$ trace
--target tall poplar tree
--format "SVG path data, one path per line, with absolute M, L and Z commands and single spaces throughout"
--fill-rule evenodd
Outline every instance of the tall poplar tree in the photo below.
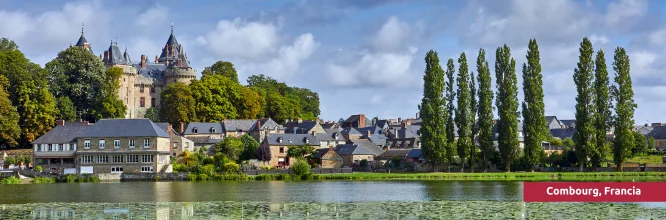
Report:
M 455 108 L 454 104 L 455 94 L 453 87 L 454 87 L 454 78 L 455 70 L 454 63 L 453 59 L 449 58 L 447 62 L 447 66 L 446 75 L 447 79 L 446 88 L 446 104 L 447 109 L 446 122 L 447 143 L 446 148 L 446 165 L 447 173 L 449 170 L 449 164 L 453 161 L 456 154 L 456 146 L 454 146 L 455 136 L 455 126 L 454 122 Z
M 502 47 L 498 47 L 496 51 L 496 59 L 495 63 L 497 94 L 496 104 L 498 109 L 499 121 L 497 122 L 498 140 L 498 146 L 501 160 L 504 164 L 506 172 L 510 172 L 510 164 L 518 157 L 518 109 L 517 86 L 517 76 L 515 72 L 515 61 L 511 56 L 510 49 L 506 44 Z
M 471 143 L 469 165 L 470 163 L 470 171 L 474 173 L 474 168 L 476 149 L 476 143 L 475 138 L 478 131 L 478 127 L 476 124 L 476 116 L 478 109 L 478 102 L 476 98 L 477 92 L 476 84 L 474 74 L 474 72 L 470 72 L 470 122 L 471 130 L 470 137 Z
M 445 85 L 444 72 L 440 65 L 437 52 L 430 50 L 425 56 L 426 67 L 424 77 L 424 86 L 422 102 L 419 108 L 419 115 L 423 121 L 420 129 L 421 135 L 421 143 L 424 156 L 428 162 L 432 164 L 433 172 L 436 171 L 436 165 L 445 161 L 446 152 L 447 138 L 445 130 L 446 116 L 446 100 L 444 96 Z
M 593 113 L 594 109 L 593 102 L 594 96 L 593 77 L 594 65 L 593 54 L 594 52 L 591 41 L 585 37 L 580 45 L 579 53 L 580 51 L 579 61 L 574 71 L 573 79 L 577 89 L 575 121 L 576 133 L 574 133 L 573 139 L 575 143 L 575 152 L 581 172 L 587 161 L 588 153 L 591 149 L 595 149 L 594 117 Z
M 471 106 L 470 101 L 469 78 L 469 74 L 466 56 L 464 52 L 462 52 L 458 61 L 459 65 L 459 69 L 457 77 L 457 105 L 455 117 L 455 122 L 458 128 L 457 153 L 460 159 L 461 168 L 461 172 L 464 172 L 464 166 L 469 155 L 472 144 L 470 138 L 471 133 L 470 118 Z
M 489 159 L 491 158 L 494 151 L 493 134 L 493 101 L 492 81 L 488 63 L 485 57 L 485 50 L 480 48 L 477 60 L 477 66 L 479 90 L 478 95 L 479 99 L 478 108 L 479 145 L 481 152 L 484 167 L 484 171 L 486 171 L 489 164 Z
M 631 154 L 635 144 L 631 129 L 634 123 L 634 112 L 637 105 L 634 100 L 634 95 L 630 73 L 630 60 L 624 48 L 619 47 L 615 49 L 613 67 L 615 74 L 615 83 L 612 88 L 612 93 L 615 103 L 615 113 L 613 117 L 613 126 L 615 130 L 615 138 L 613 144 L 614 161 L 617 167 L 617 171 L 622 172 L 622 164 Z
M 595 148 L 589 150 L 589 155 L 591 159 L 593 169 L 596 169 L 600 164 L 605 155 L 604 155 L 606 143 L 606 132 L 608 129 L 608 124 L 610 120 L 611 110 L 610 112 L 609 89 L 609 78 L 607 70 L 605 55 L 603 51 L 599 50 L 597 53 L 595 63 L 595 79 L 594 83 L 595 101 L 594 115 L 595 121 L 594 130 L 596 138 L 596 143 Z
M 522 106 L 524 142 L 524 154 L 527 159 L 530 171 L 534 171 L 534 169 L 540 162 L 540 157 L 543 150 L 541 145 L 542 141 L 546 140 L 546 133 L 549 132 L 546 127 L 545 115 L 544 114 L 545 108 L 543 86 L 543 77 L 541 73 L 540 55 L 536 39 L 530 39 L 528 47 L 528 51 L 526 56 L 527 64 L 523 64 L 523 83 L 524 99 Z

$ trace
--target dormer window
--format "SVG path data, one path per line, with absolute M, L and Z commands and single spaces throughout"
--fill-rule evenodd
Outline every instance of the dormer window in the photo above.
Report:
M 210 133 L 216 133 L 216 129 L 213 127 L 210 128 Z
M 307 136 L 304 140 L 305 143 L 309 144 L 310 142 L 309 143 L 309 139 Z
M 293 142 L 290 138 L 289 141 L 289 143 L 292 143 Z
M 278 143 L 282 143 L 282 137 L 278 137 L 277 141 Z
M 192 132 L 196 134 L 197 132 L 198 134 L 198 128 L 194 127 L 192 130 Z

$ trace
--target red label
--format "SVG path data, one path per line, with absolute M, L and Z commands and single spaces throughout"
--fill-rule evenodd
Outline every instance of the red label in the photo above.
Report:
M 523 189 L 523 201 L 526 202 L 666 202 L 666 182 L 524 182 Z

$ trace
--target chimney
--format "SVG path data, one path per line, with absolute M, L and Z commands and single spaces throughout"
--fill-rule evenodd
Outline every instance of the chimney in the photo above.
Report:
M 182 66 L 182 59 L 181 61 L 180 56 L 177 60 L 177 66 L 180 67 Z
M 106 63 L 108 62 L 109 58 L 109 51 L 104 51 L 104 55 L 103 62 Z
M 156 65 L 158 62 L 158 57 L 156 54 L 155 59 L 154 61 Z
M 172 129 L 172 124 L 168 123 L 168 127 L 167 132 L 169 135 L 172 135 L 172 131 L 173 127 Z
M 183 49 L 182 44 L 179 44 L 179 50 L 182 54 Z
M 146 68 L 146 57 L 145 55 L 141 55 L 141 66 L 142 68 Z
M 369 137 L 371 137 L 371 130 L 367 130 L 366 132 L 366 136 Z
M 359 114 L 359 128 L 367 127 L 366 126 L 365 124 L 366 120 L 365 115 L 363 114 Z
M 298 118 L 297 121 L 298 123 L 302 123 L 302 118 Z
M 402 123 L 402 120 L 399 116 L 397 123 L 400 124 Z
M 332 144 L 330 145 L 329 146 L 329 151 L 334 151 L 334 145 Z
M 184 133 L 184 123 L 182 122 L 180 122 L 180 132 L 183 133 Z
M 403 122 L 402 124 L 402 128 L 406 128 L 406 122 Z
M 412 123 L 412 119 L 407 119 L 406 121 L 406 125 L 411 125 Z
M 65 125 L 65 120 L 56 120 L 56 125 L 63 126 Z
M 259 131 L 261 127 L 261 121 L 259 120 L 257 120 L 256 127 L 257 130 Z

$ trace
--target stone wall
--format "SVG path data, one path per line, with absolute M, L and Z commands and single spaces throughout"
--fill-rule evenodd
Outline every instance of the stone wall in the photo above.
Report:
M 157 180 L 176 181 L 188 180 L 188 173 L 139 173 L 135 174 L 123 173 L 121 176 L 121 180 L 124 181 L 146 181 L 148 180 L 153 181 Z
M 119 173 L 98 173 L 100 174 L 96 174 L 100 181 L 120 181 L 121 179 L 121 174 Z

